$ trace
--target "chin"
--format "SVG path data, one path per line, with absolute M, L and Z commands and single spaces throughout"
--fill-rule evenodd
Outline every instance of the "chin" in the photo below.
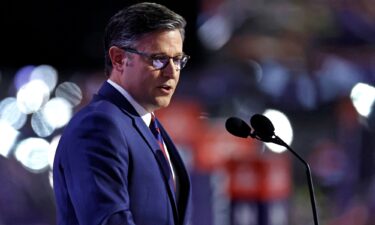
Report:
M 168 106 L 169 106 L 170 102 L 171 99 L 156 99 L 156 106 L 158 106 L 158 108 L 164 108 Z

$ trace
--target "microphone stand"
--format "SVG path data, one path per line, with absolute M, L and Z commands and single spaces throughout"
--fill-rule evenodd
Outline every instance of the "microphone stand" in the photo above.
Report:
M 306 169 L 306 173 L 308 182 L 309 192 L 312 210 L 313 211 L 314 225 L 319 225 L 317 212 L 316 207 L 314 191 L 311 173 L 310 167 L 308 163 L 296 152 L 287 144 L 280 138 L 277 136 L 275 135 L 271 138 L 273 143 L 278 144 L 285 147 L 305 165 Z
M 306 173 L 308 182 L 309 192 L 314 221 L 314 225 L 319 225 L 317 212 L 316 207 L 314 191 L 311 173 L 310 167 L 308 163 L 296 152 L 287 144 L 280 138 L 274 134 L 274 128 L 271 121 L 266 117 L 262 115 L 257 114 L 252 117 L 250 121 L 252 125 L 255 130 L 251 133 L 251 129 L 243 120 L 233 117 L 228 119 L 226 123 L 226 127 L 228 131 L 235 136 L 243 138 L 251 137 L 259 140 L 263 142 L 269 142 L 277 144 L 285 147 L 305 165 L 306 169 Z

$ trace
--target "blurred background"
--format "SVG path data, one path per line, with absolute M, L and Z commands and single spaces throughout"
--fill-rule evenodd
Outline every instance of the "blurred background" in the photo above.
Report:
M 256 113 L 267 115 L 274 124 L 276 133 L 311 165 L 320 224 L 329 225 L 375 225 L 375 143 L 374 139 L 375 125 L 373 107 L 375 96 L 375 5 L 373 0 L 201 0 L 177 1 L 158 1 L 185 17 L 188 22 L 184 51 L 192 57 L 180 78 L 179 88 L 170 107 L 157 113 L 178 145 L 191 174 L 194 207 L 192 225 L 272 225 L 313 224 L 313 220 L 305 169 L 302 163 L 282 148 L 265 144 L 253 139 L 243 139 L 232 136 L 225 129 L 225 120 L 233 115 L 247 122 Z M 6 0 L 0 3 L 0 225 L 54 225 L 56 216 L 51 175 L 54 152 L 62 131 L 73 114 L 88 102 L 106 78 L 103 71 L 103 55 L 102 40 L 104 27 L 111 15 L 127 5 L 141 1 L 92 1 L 88 2 L 67 0 L 18 2 Z

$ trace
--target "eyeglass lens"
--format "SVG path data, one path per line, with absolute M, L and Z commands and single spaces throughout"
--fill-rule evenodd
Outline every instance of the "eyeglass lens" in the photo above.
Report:
M 169 61 L 169 57 L 164 57 L 162 58 L 152 59 L 153 65 L 156 69 L 160 69 L 164 68 L 168 65 Z M 187 57 L 185 56 L 181 57 L 183 58 L 172 58 L 173 60 L 174 65 L 176 66 L 178 70 L 181 70 L 185 66 L 187 61 Z
M 187 62 L 190 57 L 188 55 L 184 55 L 176 57 L 162 56 L 153 56 L 147 53 L 138 51 L 135 49 L 124 47 L 123 49 L 126 51 L 143 56 L 151 60 L 152 62 L 153 67 L 156 69 L 162 69 L 166 67 L 169 63 L 169 62 L 172 57 L 173 62 L 176 67 L 177 70 L 180 70 L 184 68 Z

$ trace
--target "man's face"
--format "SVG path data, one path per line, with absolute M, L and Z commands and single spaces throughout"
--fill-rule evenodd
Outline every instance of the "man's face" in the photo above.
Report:
M 149 112 L 168 106 L 178 83 L 180 72 L 174 64 L 172 59 L 170 59 L 168 65 L 164 68 L 159 70 L 154 68 L 150 59 L 144 56 L 130 52 L 126 52 L 129 61 L 124 66 L 124 76 L 122 81 L 122 85 L 138 103 L 144 107 Z M 140 39 L 134 48 L 138 51 L 153 55 L 163 55 L 171 57 L 182 56 L 183 41 L 180 33 L 177 29 L 170 31 L 162 31 L 149 34 Z

